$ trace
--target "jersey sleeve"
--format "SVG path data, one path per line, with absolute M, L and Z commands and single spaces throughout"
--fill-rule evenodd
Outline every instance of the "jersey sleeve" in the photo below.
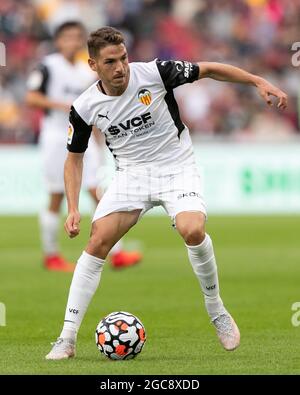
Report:
M 71 106 L 69 118 L 69 125 L 68 136 L 67 147 L 68 151 L 76 153 L 81 153 L 85 152 L 88 146 L 88 142 L 92 131 L 92 125 L 88 125 L 82 118 L 78 113 L 74 107 L 75 106 Z
M 166 61 L 156 60 L 157 67 L 163 82 L 165 86 L 166 90 L 173 89 L 177 87 L 186 83 L 191 83 L 195 81 L 199 78 L 199 68 L 198 64 L 185 61 L 178 61 L 170 60 Z
M 28 78 L 27 83 L 27 89 L 33 91 L 37 91 L 42 93 L 45 94 L 47 93 L 47 88 L 49 80 L 49 69 L 44 64 L 40 64 L 31 72 Z

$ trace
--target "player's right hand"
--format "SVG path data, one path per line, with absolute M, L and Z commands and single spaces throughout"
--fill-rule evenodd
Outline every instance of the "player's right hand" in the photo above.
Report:
M 65 230 L 70 238 L 74 238 L 75 237 L 79 234 L 80 230 L 79 224 L 81 219 L 80 217 L 80 213 L 77 211 L 75 212 L 73 212 L 69 213 L 64 225 Z

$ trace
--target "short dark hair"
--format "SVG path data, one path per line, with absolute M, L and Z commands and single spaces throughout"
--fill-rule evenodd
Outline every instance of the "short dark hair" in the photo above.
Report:
M 82 30 L 82 32 L 86 32 L 86 30 L 84 26 L 80 21 L 72 20 L 70 21 L 65 22 L 57 27 L 54 33 L 54 39 L 56 39 L 66 30 L 73 28 L 77 28 Z
M 92 32 L 89 37 L 87 42 L 89 55 L 92 58 L 96 58 L 99 53 L 99 50 L 109 45 L 115 45 L 124 44 L 125 40 L 121 32 L 117 30 L 112 27 L 106 26 Z

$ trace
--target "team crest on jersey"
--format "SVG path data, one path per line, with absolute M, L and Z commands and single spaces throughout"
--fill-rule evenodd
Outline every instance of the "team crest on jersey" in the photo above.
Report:
M 138 98 L 141 103 L 145 105 L 150 105 L 152 97 L 150 91 L 146 89 L 141 89 L 138 93 Z
M 67 143 L 70 144 L 72 143 L 73 133 L 74 135 L 74 129 L 72 124 L 70 123 L 69 122 L 68 134 L 68 138 Z

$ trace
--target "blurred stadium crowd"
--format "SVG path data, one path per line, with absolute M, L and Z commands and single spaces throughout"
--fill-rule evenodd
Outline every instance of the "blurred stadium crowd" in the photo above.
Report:
M 89 31 L 105 25 L 111 25 L 125 32 L 131 61 L 148 61 L 155 58 L 197 61 L 217 61 L 231 63 L 267 78 L 289 93 L 289 109 L 283 114 L 267 107 L 260 98 L 254 99 L 257 94 L 253 88 L 232 84 L 223 84 L 210 80 L 203 80 L 197 84 L 189 84 L 179 88 L 177 94 L 183 120 L 189 125 L 192 133 L 207 137 L 226 135 L 238 140 L 267 139 L 285 139 L 299 134 L 299 114 L 300 70 L 291 63 L 292 52 L 291 47 L 293 42 L 300 41 L 300 0 L 92 0 L 0 0 L 0 41 L 5 43 L 7 51 L 7 66 L 0 69 L 0 143 L 35 143 L 38 137 L 40 112 L 26 107 L 23 102 L 28 73 L 42 57 L 53 50 L 51 36 L 56 26 L 68 20 L 81 20 Z

